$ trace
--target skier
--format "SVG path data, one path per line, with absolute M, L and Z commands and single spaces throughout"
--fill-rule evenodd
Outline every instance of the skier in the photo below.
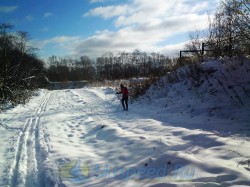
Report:
M 122 83 L 120 86 L 120 91 L 115 94 L 122 94 L 122 100 L 121 100 L 123 108 L 123 111 L 128 111 L 128 89 L 124 86 L 123 85 Z

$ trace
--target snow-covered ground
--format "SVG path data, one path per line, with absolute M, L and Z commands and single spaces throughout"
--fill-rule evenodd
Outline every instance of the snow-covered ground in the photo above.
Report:
M 0 186 L 20 187 L 67 186 L 149 186 L 153 187 L 168 186 L 250 186 L 250 179 L 250 78 L 249 74 L 250 68 L 249 62 L 245 62 L 243 65 L 227 64 L 220 62 L 210 62 L 203 64 L 204 69 L 213 67 L 216 71 L 207 77 L 201 77 L 198 87 L 193 85 L 195 80 L 180 72 L 179 82 L 167 83 L 167 77 L 151 87 L 145 95 L 129 106 L 129 112 L 123 112 L 119 99 L 112 88 L 104 87 L 87 87 L 80 89 L 57 90 L 53 91 L 41 90 L 25 105 L 21 105 L 1 113 L 0 126 Z

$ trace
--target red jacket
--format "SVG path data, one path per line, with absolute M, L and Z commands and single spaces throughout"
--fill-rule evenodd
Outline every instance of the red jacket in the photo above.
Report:
M 128 89 L 126 87 L 122 87 L 120 93 L 122 93 L 123 97 L 128 97 Z

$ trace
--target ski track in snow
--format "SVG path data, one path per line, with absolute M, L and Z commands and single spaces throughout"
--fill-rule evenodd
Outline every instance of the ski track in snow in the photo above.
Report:
M 42 101 L 32 117 L 28 118 L 25 125 L 23 129 L 20 133 L 17 142 L 17 150 L 15 154 L 15 159 L 13 163 L 13 167 L 10 172 L 10 187 L 38 187 L 42 184 L 42 180 L 45 180 L 41 172 L 43 171 L 42 167 L 42 158 L 40 154 L 39 130 L 40 120 L 46 108 L 48 102 L 50 98 L 50 94 L 47 94 Z

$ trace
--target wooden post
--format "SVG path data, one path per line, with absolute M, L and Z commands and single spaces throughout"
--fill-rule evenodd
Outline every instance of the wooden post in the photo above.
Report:
M 204 52 L 205 48 L 204 50 L 205 46 L 205 43 L 202 43 L 202 49 L 201 54 L 204 55 Z
M 180 56 L 179 60 L 180 58 L 180 62 L 181 64 L 182 53 L 181 55 L 182 51 L 180 51 Z

